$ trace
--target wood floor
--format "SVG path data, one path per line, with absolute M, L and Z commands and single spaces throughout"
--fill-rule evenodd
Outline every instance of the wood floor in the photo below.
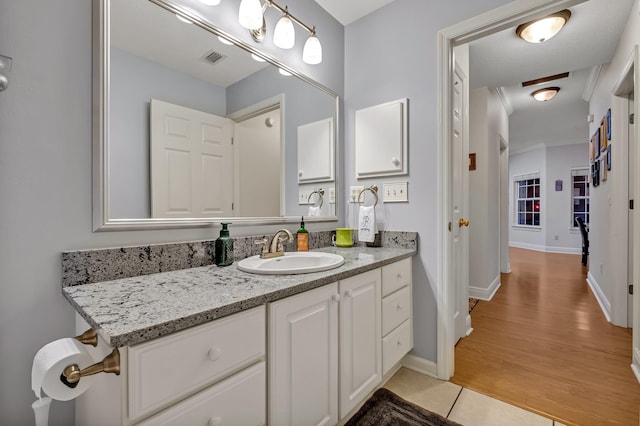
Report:
M 491 302 L 480 301 L 471 312 L 473 331 L 471 335 L 460 340 L 455 349 L 455 372 L 451 382 L 546 416 L 567 424 L 588 425 L 639 425 L 640 387 L 631 370 L 631 330 L 614 326 L 607 322 L 586 282 L 587 268 L 582 267 L 579 255 L 553 254 L 510 248 L 511 273 L 501 275 L 502 285 Z

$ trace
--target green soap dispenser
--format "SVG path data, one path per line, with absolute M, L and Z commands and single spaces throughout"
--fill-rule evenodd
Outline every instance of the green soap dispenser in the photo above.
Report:
M 215 240 L 215 248 L 214 261 L 217 266 L 230 266 L 233 262 L 233 239 L 231 239 L 229 235 L 229 231 L 227 227 L 230 223 L 221 223 L 222 227 L 220 232 L 220 236 Z

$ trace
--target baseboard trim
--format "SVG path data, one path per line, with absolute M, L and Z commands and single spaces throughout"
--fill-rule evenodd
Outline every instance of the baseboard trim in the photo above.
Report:
M 490 301 L 493 297 L 501 285 L 500 279 L 500 275 L 498 275 L 489 286 L 487 289 L 473 286 L 469 286 L 469 297 L 486 301 Z
M 437 371 L 437 365 L 435 362 L 410 354 L 406 354 L 402 360 L 402 365 L 407 368 L 420 373 L 428 375 L 435 378 L 438 378 Z
M 473 329 L 471 325 L 471 318 L 470 314 L 467 314 L 466 319 L 466 336 L 469 336 L 473 331 Z
M 638 382 L 640 383 L 640 351 L 636 348 L 634 348 L 633 353 L 631 368 Z
M 544 246 L 525 243 L 516 242 L 510 241 L 509 244 L 510 247 L 520 248 L 549 253 L 568 254 L 582 254 L 582 248 L 566 247 Z
M 611 305 L 609 301 L 606 297 L 604 293 L 599 286 L 594 276 L 589 272 L 586 280 L 600 307 L 607 321 L 611 323 Z

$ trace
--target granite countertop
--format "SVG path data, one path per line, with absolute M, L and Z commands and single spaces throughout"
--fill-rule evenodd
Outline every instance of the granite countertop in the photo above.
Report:
M 206 266 L 62 288 L 63 293 L 78 312 L 113 347 L 130 346 L 248 309 L 371 270 L 384 265 L 412 256 L 416 253 L 415 249 L 354 247 L 350 248 L 327 247 L 316 250 L 343 255 L 345 262 L 343 266 L 327 271 L 295 275 L 259 275 L 247 273 L 238 270 L 235 263 L 228 267 Z

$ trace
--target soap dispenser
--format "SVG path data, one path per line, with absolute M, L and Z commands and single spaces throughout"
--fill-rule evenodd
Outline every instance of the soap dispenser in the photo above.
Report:
M 305 228 L 304 217 L 302 217 L 301 223 L 299 228 L 296 234 L 297 240 L 297 251 L 309 251 L 309 236 L 308 232 Z
M 227 227 L 230 223 L 221 223 L 222 227 L 220 232 L 220 236 L 215 240 L 215 248 L 214 261 L 217 266 L 230 266 L 233 262 L 233 239 L 231 239 L 229 235 L 229 231 Z

